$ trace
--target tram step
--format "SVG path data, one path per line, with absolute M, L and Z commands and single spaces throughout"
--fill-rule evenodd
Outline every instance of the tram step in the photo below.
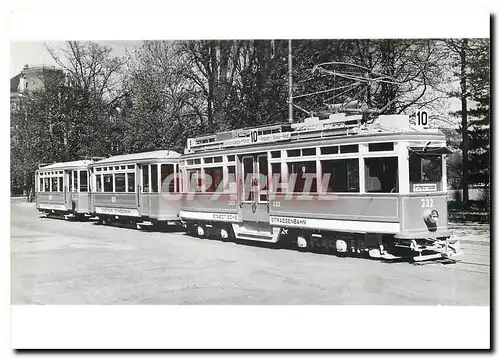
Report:
M 240 238 L 256 240 L 264 240 L 268 241 L 273 239 L 273 238 L 272 234 L 268 233 L 262 233 L 248 232 L 244 231 L 246 232 L 240 232 L 237 237 Z M 246 237 L 248 238 L 243 238 Z

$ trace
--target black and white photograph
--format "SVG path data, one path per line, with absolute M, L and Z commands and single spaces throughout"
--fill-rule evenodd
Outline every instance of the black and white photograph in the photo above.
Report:
M 250 309 L 254 312 L 298 308 L 296 337 L 287 348 L 279 341 L 279 349 L 302 348 L 299 337 L 313 336 L 314 328 L 299 324 L 308 311 L 333 323 L 339 311 L 354 312 L 349 331 L 364 321 L 359 311 L 369 309 L 371 321 L 385 322 L 396 333 L 400 322 L 433 331 L 459 320 L 447 308 L 490 310 L 491 300 L 491 107 L 490 102 L 491 44 L 488 32 L 483 36 L 372 36 L 365 30 L 365 36 L 283 37 L 201 37 L 128 40 L 84 39 L 10 40 L 10 305 L 14 308 L 98 308 L 111 311 L 116 307 L 180 311 Z M 320 348 L 371 349 L 372 342 L 362 342 L 363 329 L 347 344 L 332 340 Z M 416 335 L 409 347 L 385 340 L 382 349 L 424 348 Z M 175 342 L 155 344 L 154 348 L 201 349 L 194 338 L 192 348 Z M 432 312 L 411 312 L 423 307 Z M 242 349 L 228 342 L 227 348 Z

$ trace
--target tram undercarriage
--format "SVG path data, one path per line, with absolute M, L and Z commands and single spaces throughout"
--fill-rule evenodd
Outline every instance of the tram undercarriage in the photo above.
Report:
M 186 227 L 188 234 L 202 238 L 210 238 L 222 240 L 249 241 L 254 241 L 278 244 L 282 247 L 289 248 L 296 248 L 301 251 L 309 251 L 342 256 L 355 256 L 386 260 L 408 260 L 417 262 L 429 260 L 450 259 L 462 254 L 459 247 L 459 240 L 453 235 L 448 237 L 430 238 L 401 239 L 389 234 L 341 232 L 318 230 L 307 230 L 295 228 L 277 227 L 269 227 L 267 235 L 260 234 L 260 238 L 252 238 L 247 235 L 238 235 L 238 230 L 234 228 L 244 227 L 244 223 L 236 225 L 229 223 L 187 221 Z M 279 236 L 273 236 L 273 229 L 279 232 Z

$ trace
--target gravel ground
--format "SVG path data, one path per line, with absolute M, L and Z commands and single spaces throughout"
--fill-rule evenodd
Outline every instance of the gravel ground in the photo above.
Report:
M 289 249 L 279 249 L 191 237 L 181 232 L 169 233 L 153 232 L 110 226 L 100 226 L 93 222 L 76 222 L 44 218 L 37 212 L 34 204 L 18 200 L 11 200 L 11 304 L 280 304 L 419 305 L 489 305 L 490 289 L 489 263 L 490 259 L 489 226 L 476 224 L 453 224 L 457 236 L 464 240 L 462 263 L 448 265 L 432 264 L 418 266 L 407 263 L 392 263 L 356 258 L 342 258 L 331 255 L 304 253 Z

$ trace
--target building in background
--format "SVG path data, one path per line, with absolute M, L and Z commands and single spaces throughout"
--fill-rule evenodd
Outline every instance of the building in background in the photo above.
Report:
M 25 65 L 21 72 L 10 79 L 10 98 L 11 114 L 19 109 L 23 96 L 32 91 L 42 91 L 52 85 L 64 85 L 66 81 L 65 73 L 62 69 L 51 66 L 39 65 L 33 66 Z M 11 195 L 27 195 L 27 187 L 21 174 L 14 175 L 11 167 Z M 11 124 L 10 128 L 11 136 L 11 148 L 18 143 L 19 139 L 16 133 L 17 126 L 11 118 Z
M 11 110 L 15 110 L 19 104 L 20 98 L 25 93 L 32 91 L 43 90 L 48 84 L 55 83 L 64 84 L 66 79 L 65 75 L 63 70 L 54 66 L 38 65 L 31 66 L 25 65 L 22 71 L 18 74 L 10 79 L 10 96 Z

